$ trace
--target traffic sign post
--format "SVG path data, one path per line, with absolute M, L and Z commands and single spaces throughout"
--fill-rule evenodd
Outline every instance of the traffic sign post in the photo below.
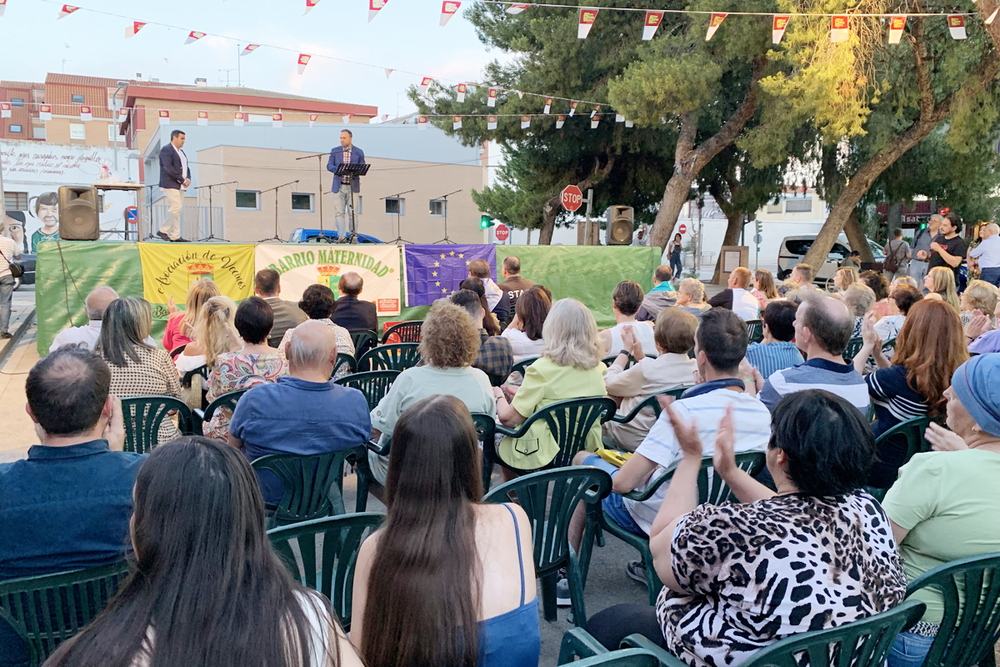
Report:
M 509 237 L 510 233 L 510 228 L 503 224 L 501 224 L 496 227 L 495 231 L 495 235 L 497 239 L 501 242 L 505 242 Z
M 575 185 L 568 185 L 561 191 L 561 203 L 566 210 L 572 212 L 576 212 L 581 206 L 583 202 L 583 195 L 581 190 Z

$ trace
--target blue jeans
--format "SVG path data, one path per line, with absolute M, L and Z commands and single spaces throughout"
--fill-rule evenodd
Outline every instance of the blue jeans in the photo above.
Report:
M 889 667 L 921 667 L 935 638 L 922 636 L 907 632 L 902 632 L 898 636 L 890 650 L 887 661 Z
M 0 332 L 7 332 L 8 330 L 11 313 L 12 295 L 15 282 L 13 276 L 7 275 L 0 278 Z
M 1000 266 L 995 268 L 985 268 L 981 270 L 981 279 L 984 281 L 994 285 L 1000 287 Z
M 624 500 L 622 495 L 612 492 L 602 502 L 602 507 L 605 512 L 618 526 L 636 535 L 647 537 L 647 533 L 637 524 L 624 505 Z M 612 479 L 620 469 L 596 455 L 591 455 L 584 460 L 584 465 L 593 466 L 603 469 L 611 475 Z
M 351 186 L 347 184 L 342 184 L 339 190 L 334 193 L 335 219 L 335 226 L 338 241 L 344 240 L 347 236 L 349 232 L 349 223 L 348 218 L 351 201 Z

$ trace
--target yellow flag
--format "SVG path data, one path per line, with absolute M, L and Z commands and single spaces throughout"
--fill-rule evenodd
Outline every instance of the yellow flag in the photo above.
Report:
M 248 298 L 253 292 L 255 245 L 222 244 L 162 243 L 138 243 L 142 269 L 144 298 L 152 304 L 154 319 L 166 319 L 168 297 L 173 296 L 175 303 L 182 307 L 185 302 L 190 285 L 201 279 L 211 279 L 217 284 L 221 293 L 237 301 Z

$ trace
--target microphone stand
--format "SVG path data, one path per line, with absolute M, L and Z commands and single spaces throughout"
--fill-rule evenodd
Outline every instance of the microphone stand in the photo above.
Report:
M 238 181 L 232 181 L 206 185 L 195 187 L 194 190 L 198 190 L 208 188 L 210 204 L 209 205 L 210 232 L 209 236 L 200 240 L 201 242 L 215 240 L 229 242 L 228 239 L 217 237 L 214 235 L 213 204 L 212 196 L 214 187 L 219 186 L 234 184 L 238 186 Z
M 323 157 L 327 157 L 329 153 L 321 153 L 303 156 L 296 159 L 297 161 L 314 157 L 318 158 L 318 170 L 319 190 L 320 196 L 318 197 L 319 201 L 319 215 L 320 231 L 319 240 L 325 242 L 326 240 L 323 222 L 323 204 L 322 195 L 325 194 L 322 183 L 323 167 Z
M 259 243 L 271 241 L 283 242 L 282 238 L 279 236 L 278 221 L 278 194 L 277 192 L 280 188 L 299 183 L 299 180 L 294 180 L 266 190 L 262 190 L 261 194 L 271 191 L 275 191 L 276 198 L 275 199 L 275 217 L 274 228 L 275 232 L 273 237 L 261 240 Z
M 388 243 L 395 243 L 399 245 L 406 243 L 413 243 L 412 241 L 406 240 L 401 237 L 400 221 L 401 209 L 401 202 L 397 201 L 396 222 L 397 220 L 397 237 Z M 413 189 L 410 190 L 390 195 L 379 199 L 380 202 L 391 198 L 398 198 L 402 195 L 416 191 Z
M 444 229 L 445 235 L 443 239 L 435 242 L 435 244 L 440 244 L 444 243 L 449 244 L 453 244 L 453 243 L 448 236 L 447 219 L 448 221 L 448 197 L 463 191 L 462 189 L 452 192 L 436 198 L 439 200 L 444 199 Z

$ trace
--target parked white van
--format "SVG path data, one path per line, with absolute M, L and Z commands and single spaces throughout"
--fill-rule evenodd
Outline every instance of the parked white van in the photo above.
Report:
M 803 261 L 817 235 L 813 234 L 784 237 L 779 250 L 777 265 L 778 267 L 777 280 L 787 279 L 795 265 Z M 845 233 L 841 233 L 830 252 L 825 262 L 816 273 L 814 283 L 824 287 L 831 282 L 842 261 L 850 256 L 851 248 Z M 875 269 L 880 270 L 885 257 L 882 247 L 870 239 L 867 239 L 875 260 Z

